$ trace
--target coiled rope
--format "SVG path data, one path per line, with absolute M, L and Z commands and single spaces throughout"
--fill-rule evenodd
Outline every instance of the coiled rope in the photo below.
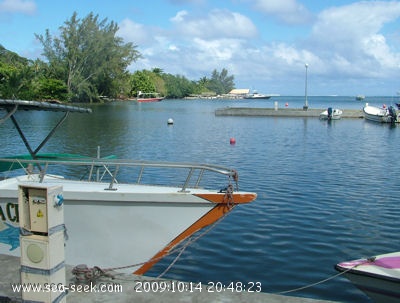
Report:
M 86 264 L 82 264 L 75 266 L 72 270 L 72 274 L 75 275 L 76 280 L 80 283 L 86 283 L 92 281 L 94 281 L 103 276 L 109 277 L 113 279 L 114 279 L 114 276 L 110 273 L 109 273 L 97 266 L 96 266 L 92 268 L 88 268 Z

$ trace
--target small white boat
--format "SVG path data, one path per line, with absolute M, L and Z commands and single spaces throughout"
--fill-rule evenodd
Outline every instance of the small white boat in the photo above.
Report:
M 345 277 L 349 279 L 353 284 L 368 295 L 375 302 L 389 303 L 392 302 L 400 302 L 400 252 L 395 252 L 386 254 L 378 255 L 373 257 L 344 262 L 340 263 L 335 266 L 336 270 L 344 273 Z
M 243 97 L 246 99 L 270 99 L 271 97 L 271 95 L 261 94 L 256 91 L 252 92 L 254 93 L 247 94 Z
M 357 101 L 361 101 L 365 99 L 365 96 L 363 95 L 357 95 L 356 98 Z
M 393 123 L 400 122 L 400 115 L 399 111 L 394 108 L 393 106 L 389 106 L 388 108 L 381 108 L 373 106 L 367 105 L 363 108 L 364 118 L 367 120 L 383 123 Z
M 164 98 L 165 97 L 161 97 L 159 93 L 154 92 L 146 93 L 139 91 L 135 100 L 142 103 L 145 102 L 159 102 L 163 100 Z
M 343 111 L 339 109 L 332 109 L 330 106 L 329 108 L 321 113 L 319 117 L 322 120 L 337 120 L 341 119 L 341 117 L 343 113 Z

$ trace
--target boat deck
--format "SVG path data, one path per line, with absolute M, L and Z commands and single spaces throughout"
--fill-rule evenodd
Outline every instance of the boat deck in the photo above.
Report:
M 264 293 L 228 292 L 214 292 L 194 290 L 193 292 L 187 291 L 147 291 L 139 291 L 141 283 L 159 283 L 163 281 L 170 282 L 172 280 L 164 280 L 151 277 L 115 273 L 114 279 L 104 277 L 99 279 L 96 285 L 108 285 L 108 289 L 116 291 L 100 292 L 69 291 L 66 298 L 68 302 L 92 303 L 93 302 L 134 302 L 138 303 L 151 302 L 175 303 L 176 302 L 196 302 L 200 303 L 217 302 L 230 302 L 257 303 L 261 302 L 276 303 L 328 303 L 334 301 L 329 301 Z M 21 293 L 12 292 L 11 284 L 18 285 L 20 282 L 20 258 L 0 254 L 0 265 L 1 269 L 0 282 L 0 302 L 18 303 L 22 302 Z M 66 277 L 67 287 L 72 284 L 75 284 L 75 279 L 71 273 L 72 267 L 67 265 L 66 268 Z M 185 282 L 174 281 L 177 283 L 183 283 Z

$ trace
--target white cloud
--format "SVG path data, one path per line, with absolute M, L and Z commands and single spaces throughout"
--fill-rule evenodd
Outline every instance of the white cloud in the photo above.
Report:
M 398 68 L 400 64 L 400 54 L 392 52 L 386 41 L 385 36 L 377 34 L 376 35 L 372 35 L 363 40 L 363 44 L 362 46 L 366 55 L 373 57 L 382 67 L 391 69 L 394 68 Z
M 329 8 L 320 14 L 316 23 L 313 29 L 313 34 L 314 36 L 327 42 L 330 40 L 337 41 L 353 41 L 358 42 L 366 36 L 379 32 L 385 23 L 392 21 L 400 16 L 400 2 L 359 2 L 346 6 Z
M 221 61 L 228 61 L 232 60 L 235 52 L 242 47 L 240 41 L 231 39 L 206 40 L 201 39 L 196 37 L 193 42 L 194 42 L 194 48 L 202 51 L 197 54 L 199 60 L 200 58 L 204 65 L 205 61 L 207 65 L 211 65 Z
M 197 17 L 189 15 L 187 12 L 183 11 L 179 12 L 173 19 L 178 32 L 188 37 L 208 39 L 221 38 L 234 38 L 243 37 L 250 38 L 257 35 L 257 29 L 250 19 L 243 15 L 235 12 L 224 10 L 214 9 L 205 17 Z
M 307 23 L 310 21 L 312 14 L 301 4 L 300 4 L 295 0 L 249 0 L 249 2 L 252 2 L 254 7 L 261 12 L 269 15 L 275 18 L 277 18 L 288 24 L 298 24 Z
M 148 30 L 141 24 L 136 23 L 129 19 L 124 19 L 119 25 L 119 29 L 117 35 L 123 38 L 124 38 L 124 40 L 128 42 L 132 42 L 135 44 L 143 44 L 147 42 L 148 42 L 149 38 L 151 39 L 151 35 L 149 35 Z
M 257 34 L 256 28 L 250 19 L 240 14 L 225 10 L 213 10 L 202 17 L 192 15 L 185 11 L 179 11 L 170 20 L 173 25 L 172 29 L 167 30 L 158 28 L 147 28 L 146 36 L 153 37 L 150 43 L 139 43 L 133 32 L 139 32 L 142 27 L 129 20 L 125 20 L 120 24 L 121 29 L 118 34 L 126 40 L 139 45 L 139 50 L 144 57 L 132 66 L 136 69 L 149 68 L 150 61 L 155 66 L 162 68 L 173 74 L 179 74 L 184 75 L 191 79 L 196 79 L 209 74 L 214 68 L 218 69 L 235 65 L 235 56 L 245 48 L 245 40 L 254 38 Z
M 5 0 L 1 2 L 0 3 L 0 13 L 21 13 L 29 15 L 33 15 L 36 11 L 36 5 L 34 1 L 26 0 L 28 1 L 20 0 Z
M 301 53 L 295 47 L 291 46 L 287 46 L 286 44 L 281 43 L 279 44 L 274 46 L 273 51 L 273 55 L 274 57 L 282 60 L 285 65 L 292 65 L 296 63 L 301 62 L 302 62 L 303 65 L 305 61 L 303 57 L 302 59 Z
M 179 51 L 179 49 L 176 45 L 170 44 L 172 45 L 169 45 L 168 49 L 172 51 Z
M 184 17 L 188 15 L 188 12 L 184 10 L 183 11 L 179 11 L 174 17 L 170 19 L 171 21 L 176 23 L 183 22 L 184 22 Z
M 377 71 L 390 70 L 397 71 L 400 63 L 400 54 L 395 52 L 386 39 L 382 32 L 384 25 L 400 17 L 400 2 L 371 2 L 363 1 L 340 7 L 333 7 L 322 12 L 319 16 L 313 28 L 311 37 L 309 41 L 315 51 L 319 53 L 330 65 L 332 70 L 341 71 L 344 73 L 364 73 L 365 76 L 376 75 Z M 329 62 L 330 57 L 334 59 Z M 350 72 L 348 69 L 354 69 Z

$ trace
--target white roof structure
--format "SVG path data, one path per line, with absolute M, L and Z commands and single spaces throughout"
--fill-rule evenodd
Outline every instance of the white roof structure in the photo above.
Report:
M 236 95 L 245 95 L 249 93 L 250 91 L 250 89 L 232 89 L 229 93 L 229 94 Z

